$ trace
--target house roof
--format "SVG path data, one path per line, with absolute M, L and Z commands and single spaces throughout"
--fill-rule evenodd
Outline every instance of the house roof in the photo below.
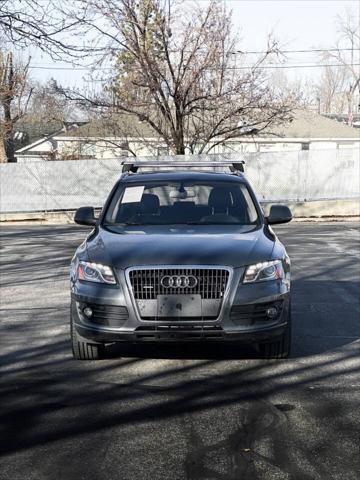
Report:
M 69 122 L 64 125 L 60 125 L 60 129 L 56 130 L 51 133 L 41 137 L 32 142 L 27 144 L 21 148 L 16 149 L 16 154 L 22 154 L 30 150 L 32 155 L 41 155 L 44 153 L 48 153 L 48 148 L 42 148 L 48 141 L 52 142 L 54 138 L 62 134 L 69 135 L 69 133 L 75 131 L 79 128 L 77 123 L 73 124 Z M 56 125 L 55 123 L 51 125 L 53 126 L 49 126 L 50 132 Z M 65 132 L 64 133 L 65 128 L 70 128 Z M 35 147 L 38 147 L 38 149 L 34 150 Z
M 17 146 L 24 145 L 23 138 L 26 139 L 26 147 L 43 140 L 44 138 L 48 138 L 59 134 L 67 128 L 73 128 L 79 125 L 79 123 L 69 121 L 63 122 L 55 120 L 50 121 L 36 120 L 32 118 L 25 117 L 16 123 L 15 132 L 15 140 L 17 140 Z M 84 122 L 80 122 L 80 124 Z
M 86 124 L 81 126 L 75 130 L 64 132 L 56 137 L 97 138 L 129 138 L 127 137 L 152 138 L 159 136 L 147 123 L 141 122 L 133 116 L 129 115 L 120 115 L 116 117 L 107 117 L 93 120 Z
M 335 120 L 327 118 L 315 112 L 307 110 L 296 110 L 293 115 L 293 120 L 285 125 L 270 128 L 267 134 L 282 137 L 308 139 L 349 139 L 360 140 L 360 131 L 347 125 L 342 124 Z M 266 133 L 262 132 L 263 137 Z
M 349 114 L 324 114 L 325 117 L 338 121 L 345 125 L 348 125 L 349 118 Z M 360 113 L 355 114 L 353 114 L 352 123 L 352 127 L 360 129 Z
M 271 137 L 275 140 L 277 137 L 284 138 L 294 138 L 314 140 L 317 139 L 349 139 L 360 140 L 360 132 L 354 128 L 340 123 L 335 120 L 327 118 L 312 111 L 298 109 L 294 112 L 292 121 L 280 126 L 271 127 L 267 130 L 260 133 L 258 137 L 251 137 L 254 142 L 256 138 Z M 74 130 L 62 133 L 59 137 L 106 138 L 112 137 L 123 138 L 153 138 L 159 136 L 146 122 L 140 122 L 134 117 L 130 115 L 122 115 L 118 117 L 103 118 L 94 120 Z
M 30 120 L 26 117 L 25 117 L 17 122 L 15 128 L 15 139 L 16 147 L 18 148 L 22 146 L 32 144 L 43 138 L 61 131 L 63 126 L 61 122 L 57 121 L 46 122 L 42 121 L 33 121 L 31 118 Z
M 271 127 L 267 131 L 263 131 L 258 135 L 244 136 L 232 138 L 231 142 L 237 141 L 237 138 L 243 142 L 261 142 L 268 141 L 275 142 L 278 140 L 289 139 L 293 142 L 299 139 L 299 142 L 304 141 L 312 141 L 321 140 L 325 141 L 338 140 L 347 140 L 360 141 L 360 130 L 350 126 L 342 124 L 335 120 L 327 118 L 312 111 L 298 109 L 294 112 L 292 121 L 280 126 Z M 66 131 L 58 131 L 18 150 L 17 153 L 24 153 L 37 145 L 41 151 L 41 144 L 46 141 L 52 138 L 56 139 L 65 138 L 89 138 L 96 139 L 117 138 L 128 139 L 126 138 L 151 139 L 158 138 L 158 134 L 147 124 L 138 120 L 133 116 L 129 115 L 120 115 L 116 117 L 109 117 L 93 120 L 88 123 Z

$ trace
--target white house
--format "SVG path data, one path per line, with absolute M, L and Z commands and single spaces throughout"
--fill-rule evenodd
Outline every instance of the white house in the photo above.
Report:
M 98 159 L 132 155 L 141 156 L 155 156 L 169 153 L 166 144 L 160 139 L 154 135 L 154 131 L 144 123 L 124 120 L 120 122 L 109 119 L 103 119 L 90 122 L 70 131 L 55 134 L 39 140 L 16 151 L 17 162 L 23 162 L 40 160 L 50 160 L 85 159 L 94 158 Z M 297 110 L 293 116 L 293 120 L 287 124 L 256 135 L 244 135 L 228 140 L 222 145 L 214 146 L 210 153 L 237 153 L 313 150 L 360 148 L 360 130 L 340 123 L 311 111 L 303 110 Z

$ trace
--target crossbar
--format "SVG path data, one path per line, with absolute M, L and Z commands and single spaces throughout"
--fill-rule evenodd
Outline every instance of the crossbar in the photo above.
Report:
M 125 160 L 122 164 L 122 172 L 129 172 L 136 173 L 139 168 L 161 168 L 166 167 L 175 168 L 208 167 L 228 167 L 233 172 L 244 172 L 244 166 L 245 162 L 241 160 L 235 162 L 233 161 L 165 161 L 133 161 Z

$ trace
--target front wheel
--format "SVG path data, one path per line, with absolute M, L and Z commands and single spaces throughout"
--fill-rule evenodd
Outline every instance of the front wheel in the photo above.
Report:
M 90 343 L 76 332 L 76 329 L 74 324 L 73 311 L 74 306 L 72 302 L 70 313 L 70 325 L 71 335 L 72 351 L 74 359 L 81 360 L 98 360 L 104 358 L 105 351 L 105 347 L 103 344 L 95 343 Z
M 290 355 L 291 345 L 291 306 L 289 309 L 287 324 L 285 331 L 282 336 L 274 340 L 267 342 L 258 344 L 258 350 L 262 357 L 268 359 L 281 359 L 286 358 Z

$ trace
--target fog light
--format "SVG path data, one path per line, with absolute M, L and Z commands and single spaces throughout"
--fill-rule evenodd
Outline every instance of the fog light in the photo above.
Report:
M 91 318 L 93 314 L 93 312 L 91 308 L 89 307 L 85 307 L 83 310 L 84 315 L 89 318 Z
M 273 307 L 269 307 L 266 311 L 266 315 L 270 318 L 272 319 L 277 317 L 278 315 L 278 310 L 274 305 Z

